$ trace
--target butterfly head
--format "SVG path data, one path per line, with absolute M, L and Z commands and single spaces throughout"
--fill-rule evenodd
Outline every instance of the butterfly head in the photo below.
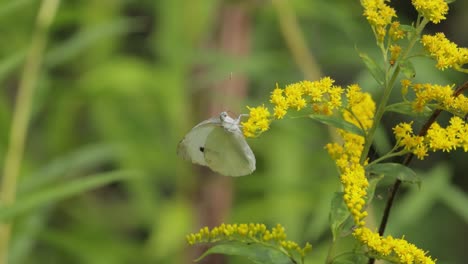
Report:
M 220 115 L 220 120 L 223 122 L 227 120 L 229 116 L 227 112 L 223 111 L 225 112 L 221 112 Z

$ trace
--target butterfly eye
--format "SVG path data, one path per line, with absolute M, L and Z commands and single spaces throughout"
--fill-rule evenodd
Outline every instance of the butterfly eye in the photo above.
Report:
M 227 116 L 228 116 L 226 112 L 223 112 L 220 114 L 220 118 L 223 122 L 225 120 Z

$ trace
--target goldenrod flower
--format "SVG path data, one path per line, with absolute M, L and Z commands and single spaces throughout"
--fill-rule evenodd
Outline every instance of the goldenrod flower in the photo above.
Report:
M 268 130 L 271 122 L 270 117 L 270 112 L 266 107 L 262 105 L 263 106 L 253 107 L 254 108 L 248 107 L 249 111 L 250 110 L 249 114 L 249 118 L 246 122 L 242 122 L 243 130 L 245 137 L 254 137 L 260 133 Z
M 415 97 L 412 101 L 412 105 L 413 109 L 417 112 L 421 112 L 425 107 L 432 104 L 436 106 L 436 107 L 460 116 L 465 116 L 468 112 L 468 98 L 462 94 L 456 97 L 453 96 L 453 85 L 447 85 L 425 84 L 413 84 L 407 83 L 406 87 L 410 88 L 414 91 Z
M 395 262 L 401 263 L 434 264 L 435 262 L 431 257 L 427 256 L 425 252 L 415 246 L 415 245 L 408 242 L 404 239 L 396 239 L 391 236 L 383 237 L 376 233 L 365 227 L 358 227 L 353 233 L 356 238 L 365 243 L 370 250 L 376 254 L 381 255 L 383 259 L 386 259 Z
M 283 96 L 283 90 L 278 87 L 276 88 L 275 88 L 270 97 L 270 102 L 274 104 L 275 105 L 274 110 L 274 117 L 277 119 L 281 119 L 286 115 L 288 107 L 288 103 L 287 102 L 286 97 Z
M 460 48 L 454 43 L 447 39 L 443 33 L 437 33 L 434 35 L 423 35 L 421 41 L 424 47 L 430 55 L 432 57 L 437 61 L 436 67 L 442 70 L 449 68 L 453 68 L 457 70 L 465 70 L 461 67 L 468 63 L 468 48 Z
M 392 18 L 396 17 L 396 13 L 394 9 L 387 5 L 386 5 L 384 0 L 361 0 L 361 4 L 364 8 L 364 15 L 373 29 L 376 35 L 378 42 L 382 43 L 385 37 L 386 33 L 386 27 L 392 22 Z
M 450 125 L 445 128 L 441 127 L 437 122 L 433 123 L 424 137 L 420 136 L 414 135 L 412 130 L 411 123 L 401 123 L 393 128 L 395 136 L 397 140 L 397 144 L 406 150 L 413 153 L 420 159 L 424 159 L 429 149 L 434 152 L 441 150 L 445 152 L 449 152 L 458 148 L 462 148 L 466 151 L 468 151 L 468 124 L 460 117 L 455 116 L 450 119 Z
M 402 30 L 400 26 L 400 22 L 396 21 L 395 21 L 391 23 L 389 30 L 389 34 L 393 41 L 400 40 L 398 39 L 403 39 L 405 35 L 405 31 Z
M 277 86 L 270 95 L 270 102 L 274 105 L 273 114 L 274 119 L 281 119 L 286 115 L 288 110 L 293 109 L 297 111 L 302 110 L 309 105 L 312 110 L 316 113 L 328 115 L 332 114 L 332 111 L 338 109 L 342 105 L 341 96 L 344 90 L 338 86 L 333 86 L 334 81 L 329 76 L 313 82 L 306 81 L 290 84 L 283 89 Z M 268 109 L 264 105 L 257 107 L 248 107 L 250 112 L 248 121 L 242 123 L 245 137 L 253 137 L 257 136 L 261 133 L 267 131 L 271 122 L 270 117 L 271 115 Z
M 389 50 L 391 55 L 390 60 L 391 65 L 393 65 L 397 59 L 398 59 L 401 53 L 402 47 L 398 45 L 390 45 Z
M 446 19 L 445 15 L 448 13 L 448 4 L 443 0 L 412 0 L 412 3 L 416 10 L 423 16 L 435 24 L 439 23 L 442 20 Z
M 189 245 L 192 245 L 200 243 L 211 243 L 232 241 L 236 241 L 244 243 L 257 243 L 275 247 L 281 250 L 285 250 L 290 256 L 294 252 L 299 253 L 302 257 L 313 248 L 308 242 L 302 248 L 295 241 L 286 240 L 287 236 L 285 232 L 285 228 L 279 224 L 278 224 L 270 230 L 265 226 L 267 225 L 259 223 L 239 224 L 224 224 L 224 223 L 219 226 L 215 227 L 211 230 L 207 227 L 200 228 L 199 232 L 187 235 L 186 238 Z

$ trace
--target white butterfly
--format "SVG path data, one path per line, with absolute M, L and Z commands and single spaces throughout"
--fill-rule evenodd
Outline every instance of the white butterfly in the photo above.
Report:
M 239 125 L 242 114 L 236 119 L 231 118 L 226 112 L 222 112 L 219 117 L 209 119 L 202 122 L 195 126 L 184 138 L 178 145 L 177 154 L 183 158 L 197 164 L 209 167 L 212 170 L 226 176 L 242 176 L 250 174 L 254 171 L 256 162 L 254 154 L 245 139 Z

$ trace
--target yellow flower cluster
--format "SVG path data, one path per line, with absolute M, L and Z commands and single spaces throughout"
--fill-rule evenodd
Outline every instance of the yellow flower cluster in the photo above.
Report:
M 292 241 L 286 240 L 285 228 L 279 224 L 270 230 L 263 224 L 258 223 L 240 224 L 223 224 L 210 230 L 208 227 L 201 228 L 198 233 L 190 234 L 186 237 L 188 243 L 191 245 L 198 243 L 210 243 L 232 241 L 237 241 L 245 243 L 258 243 L 263 244 L 268 243 L 268 245 L 278 246 L 290 254 L 293 252 L 299 253 L 302 257 L 313 248 L 309 243 L 306 243 L 304 247 L 300 247 L 296 242 Z
M 243 132 L 246 137 L 254 137 L 259 134 L 268 130 L 270 125 L 271 121 L 270 117 L 271 115 L 269 111 L 264 105 L 256 107 L 247 107 L 249 110 L 249 118 L 246 122 L 242 122 Z
M 393 129 L 398 145 L 402 147 L 406 150 L 413 153 L 420 159 L 424 159 L 430 149 L 433 152 L 440 150 L 445 152 L 449 152 L 458 148 L 463 148 L 465 152 L 468 151 L 468 124 L 460 117 L 455 116 L 450 119 L 449 124 L 446 128 L 441 127 L 437 122 L 433 123 L 424 136 L 413 135 L 412 123 L 401 123 L 394 127 Z
M 448 4 L 443 0 L 412 0 L 412 3 L 415 8 L 418 12 L 420 14 L 435 24 L 439 23 L 442 20 L 446 19 L 445 15 L 448 13 Z
M 430 104 L 436 104 L 436 107 L 460 116 L 465 116 L 468 112 L 468 98 L 462 94 L 458 96 L 453 96 L 453 86 L 451 85 L 441 86 L 443 85 L 425 84 L 413 84 L 408 80 L 402 80 L 402 85 L 404 90 L 413 89 L 416 98 L 412 102 L 412 107 L 416 112 L 420 112 L 424 110 L 424 108 Z
M 353 234 L 361 241 L 365 243 L 370 250 L 375 253 L 382 256 L 383 258 L 391 261 L 400 263 L 417 264 L 433 264 L 436 262 L 430 258 L 432 257 L 426 256 L 425 252 L 414 245 L 408 242 L 404 239 L 396 239 L 391 236 L 383 237 L 376 233 L 365 227 L 360 227 L 355 229 Z
M 393 22 L 392 22 L 389 30 L 389 34 L 392 39 L 392 40 L 397 41 L 395 40 L 403 39 L 405 35 L 405 31 L 402 30 L 400 26 L 400 22 L 396 21 L 395 21 Z
M 398 59 L 401 53 L 402 47 L 398 45 L 390 45 L 389 50 L 391 55 L 390 60 L 391 65 L 393 65 L 397 59 Z
M 367 228 L 364 227 L 365 223 L 364 219 L 367 215 L 365 208 L 367 193 L 368 181 L 365 175 L 365 170 L 362 164 L 360 164 L 360 159 L 365 141 L 364 137 L 341 130 L 339 131 L 344 143 L 340 145 L 336 143 L 328 144 L 326 147 L 332 157 L 336 162 L 341 174 L 340 178 L 344 188 L 344 201 L 353 217 L 356 226 L 353 235 L 369 249 L 371 254 L 383 259 L 401 263 L 434 263 L 434 261 L 429 257 L 419 248 L 403 239 L 395 239 L 390 236 L 383 237 Z M 348 87 L 346 95 L 348 103 L 347 109 L 352 109 L 342 113 L 345 120 L 360 126 L 365 130 L 369 129 L 372 125 L 375 109 L 375 104 L 369 94 L 361 92 L 357 85 L 352 85 Z
M 463 48 L 459 47 L 454 43 L 447 39 L 443 33 L 437 33 L 434 35 L 423 35 L 421 41 L 424 47 L 430 55 L 432 57 L 437 61 L 436 68 L 443 70 L 447 68 L 453 68 L 459 71 L 468 71 L 461 67 L 468 63 L 468 48 Z
M 361 4 L 364 8 L 364 15 L 373 29 L 376 35 L 378 42 L 382 43 L 385 37 L 386 33 L 386 27 L 392 22 L 392 18 L 396 17 L 396 13 L 394 9 L 389 6 L 385 4 L 385 0 L 361 0 Z
M 361 157 L 366 139 L 362 136 L 339 129 L 338 131 L 343 140 L 343 144 L 333 143 L 327 144 L 326 148 L 340 170 L 340 177 L 344 190 L 343 199 L 353 217 L 356 227 L 354 235 L 357 239 L 367 246 L 371 253 L 386 259 L 392 256 L 393 260 L 405 263 L 433 263 L 430 257 L 426 257 L 424 252 L 403 239 L 394 239 L 390 237 L 381 237 L 378 233 L 374 233 L 364 227 L 367 214 L 365 208 L 367 196 L 368 181 L 366 177 L 365 168 L 367 161 L 361 164 Z M 372 127 L 376 106 L 370 95 L 361 91 L 359 85 L 351 85 L 345 90 L 338 86 L 333 85 L 334 81 L 328 77 L 314 82 L 305 81 L 288 85 L 283 89 L 277 87 L 271 94 L 270 101 L 274 106 L 274 118 L 282 119 L 289 109 L 302 110 L 309 104 L 314 112 L 328 115 L 337 110 L 342 114 L 344 120 L 359 127 L 366 133 Z M 222 225 L 211 230 L 205 228 L 196 234 L 192 234 L 187 237 L 190 244 L 202 242 L 214 242 L 226 240 L 240 240 L 260 242 L 275 241 L 284 249 L 298 252 L 303 255 L 310 245 L 300 248 L 297 243 L 285 240 L 284 230 L 280 225 L 269 232 L 263 224 Z M 254 136 L 268 129 L 271 120 L 269 111 L 265 106 L 250 108 L 250 119 L 243 123 L 245 136 Z M 457 136 L 458 144 L 468 147 L 468 138 L 461 138 L 462 126 L 458 125 Z M 407 136 L 412 134 L 411 126 L 403 124 L 394 130 L 406 131 L 401 133 Z M 427 137 L 435 141 L 436 131 L 434 126 L 434 133 L 430 133 Z M 344 91 L 346 96 L 346 103 L 344 106 L 341 98 Z M 403 86 L 407 89 L 411 86 L 411 82 L 405 81 Z M 464 135 L 468 135 L 466 124 Z M 457 124 L 456 122 L 452 125 L 454 130 Z M 446 139 L 451 137 L 445 134 Z M 428 147 L 437 147 L 433 144 Z
M 332 85 L 335 81 L 328 77 L 325 77 L 320 80 L 312 82 L 308 81 L 304 81 L 288 85 L 283 89 L 277 87 L 272 93 L 270 97 L 270 101 L 274 106 L 274 115 L 276 119 L 282 119 L 286 114 L 288 109 L 294 109 L 298 111 L 307 106 L 307 103 L 310 103 L 314 112 L 324 114 L 331 114 L 332 110 L 336 109 L 341 106 L 341 95 L 344 91 L 341 87 Z
M 311 109 L 316 113 L 330 115 L 332 111 L 339 108 L 342 104 L 341 97 L 343 90 L 341 87 L 332 85 L 335 81 L 328 77 L 325 77 L 318 81 L 304 81 L 287 85 L 283 90 L 277 86 L 271 94 L 270 101 L 274 106 L 274 111 L 273 116 L 277 119 L 282 119 L 287 113 L 289 109 L 293 109 L 297 111 L 304 109 L 309 103 Z M 248 121 L 242 123 L 245 137 L 254 137 L 267 130 L 271 122 L 269 109 L 264 106 L 260 106 L 254 108 L 248 107 L 250 112 Z
M 360 163 L 360 159 L 365 141 L 364 137 L 342 130 L 338 130 L 343 140 L 343 144 L 333 143 L 327 144 L 326 148 L 336 163 L 340 170 L 341 176 L 340 178 L 344 188 L 344 194 L 343 198 L 349 210 L 353 216 L 355 224 L 362 227 L 365 224 L 363 220 L 367 215 L 365 208 L 365 201 L 367 193 L 368 182 L 365 176 L 365 169 Z M 358 85 L 349 85 L 346 93 L 347 101 L 347 111 L 343 111 L 343 117 L 346 121 L 354 124 L 360 127 L 365 131 L 372 126 L 375 109 L 375 104 L 369 94 L 362 92 Z

